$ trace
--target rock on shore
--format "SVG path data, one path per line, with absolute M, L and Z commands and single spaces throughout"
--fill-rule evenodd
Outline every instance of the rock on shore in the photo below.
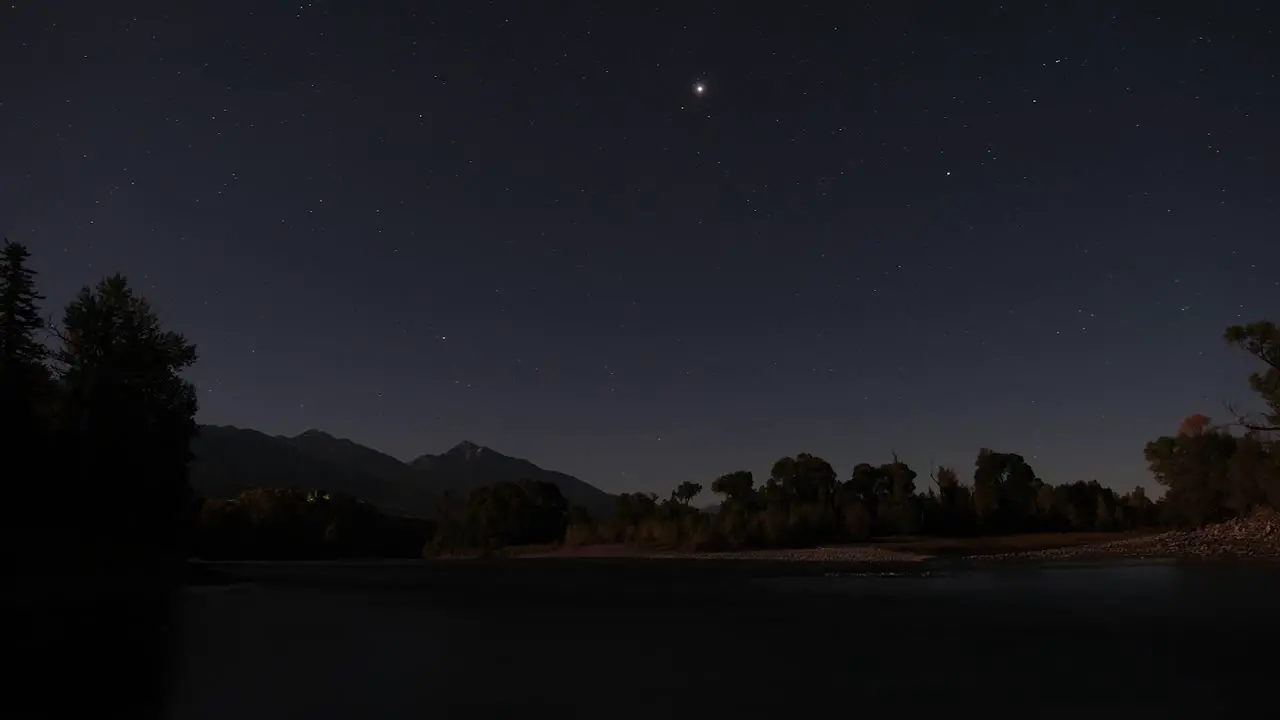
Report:
M 1269 509 L 1260 509 L 1248 517 L 1238 518 L 1190 531 L 1170 531 L 1154 535 L 1096 544 L 1053 549 L 970 557 L 974 560 L 997 559 L 1080 559 L 1113 557 L 1124 558 L 1255 558 L 1280 559 L 1280 512 Z

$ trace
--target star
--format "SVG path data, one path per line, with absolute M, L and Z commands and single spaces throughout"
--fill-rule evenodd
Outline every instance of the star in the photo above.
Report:
M 698 82 L 693 85 L 693 91 L 696 96 L 701 96 L 705 94 L 706 90 L 706 85 L 700 82 Z

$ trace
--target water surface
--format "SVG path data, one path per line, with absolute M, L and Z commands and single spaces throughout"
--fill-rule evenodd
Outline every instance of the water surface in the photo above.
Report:
M 247 585 L 186 590 L 177 604 L 179 635 L 167 708 L 173 718 L 341 718 L 512 717 L 553 712 L 562 717 L 767 717 L 891 712 L 895 718 L 981 713 L 1013 717 L 1227 717 L 1264 702 L 1256 693 L 1272 681 L 1269 650 L 1278 638 L 1274 610 L 1280 602 L 1280 574 L 1271 566 L 1190 565 L 1162 562 L 1044 568 L 1022 565 L 942 569 L 896 576 L 753 578 L 749 572 L 722 576 L 700 569 L 637 569 L 618 562 L 544 567 L 531 560 L 516 569 L 501 565 L 445 572 L 428 565 L 258 566 Z

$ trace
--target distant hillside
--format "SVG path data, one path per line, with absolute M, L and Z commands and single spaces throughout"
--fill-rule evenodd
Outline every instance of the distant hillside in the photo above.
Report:
M 207 497 L 230 498 L 251 487 L 322 489 L 354 496 L 370 503 L 389 513 L 413 516 L 430 516 L 435 510 L 435 497 L 417 474 L 394 458 L 385 457 L 408 472 L 392 470 L 390 466 L 367 461 L 362 453 L 352 449 L 349 455 L 325 447 L 325 441 L 305 433 L 295 438 L 267 435 L 258 431 L 227 426 L 201 426 L 191 446 L 194 457 L 191 467 L 191 483 L 196 492 Z M 350 443 L 354 447 L 369 453 L 375 451 Z M 335 443 L 348 442 L 327 436 Z
M 595 513 L 612 513 L 615 497 L 571 476 L 542 468 L 466 441 L 440 455 L 424 455 L 410 464 L 346 439 L 338 438 L 318 430 L 310 430 L 295 437 L 270 436 L 257 431 L 226 426 L 202 426 L 192 445 L 191 481 L 195 491 L 207 497 L 233 497 L 249 487 L 318 488 L 351 495 L 367 501 L 388 513 L 429 518 L 435 514 L 444 493 L 459 502 L 473 489 L 498 482 L 525 479 L 543 480 L 556 484 L 571 503 L 582 505 Z
M 369 475 L 381 478 L 396 485 L 408 487 L 422 486 L 424 482 L 422 475 L 410 466 L 396 458 L 347 439 L 339 438 L 319 430 L 312 429 L 292 438 L 281 438 L 296 449 L 313 458 Z
M 465 440 L 442 455 L 424 455 L 412 461 L 409 465 L 431 477 L 432 488 L 442 491 L 447 490 L 454 496 L 465 495 L 475 488 L 500 482 L 526 479 L 546 481 L 556 485 L 571 504 L 581 505 L 595 514 L 612 513 L 617 498 L 581 480 L 563 473 L 544 469 L 526 460 L 512 457 Z

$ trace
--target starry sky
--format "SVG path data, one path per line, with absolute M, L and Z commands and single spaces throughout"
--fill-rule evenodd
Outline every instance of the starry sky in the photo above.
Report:
M 764 474 L 778 456 L 812 451 L 846 476 L 857 461 L 887 462 L 893 450 L 923 472 L 931 462 L 957 465 L 967 477 L 979 446 L 1024 454 L 1050 483 L 1094 478 L 1120 489 L 1151 485 L 1141 448 L 1194 410 L 1221 417 L 1223 400 L 1248 401 L 1249 360 L 1220 341 L 1226 324 L 1280 316 L 1280 132 L 1280 7 L 1273 3 L 699 2 L 220 2 L 7 0 L 0 7 L 0 234 L 29 245 L 53 314 L 83 285 L 122 271 L 152 300 L 165 322 L 199 344 L 200 421 L 291 434 L 318 427 L 406 459 L 468 439 L 576 475 L 609 491 L 657 491 L 741 468 Z

